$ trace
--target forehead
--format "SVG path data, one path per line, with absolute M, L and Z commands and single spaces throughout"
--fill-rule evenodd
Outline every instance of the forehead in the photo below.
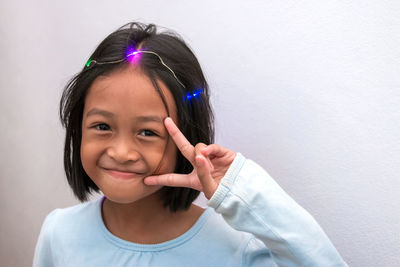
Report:
M 144 115 L 156 114 L 165 117 L 167 116 L 167 111 L 159 93 L 156 90 L 152 82 L 139 68 L 130 67 L 125 69 L 114 72 L 106 76 L 99 76 L 92 84 L 85 99 L 85 103 L 84 114 L 94 108 L 99 109 L 103 109 L 117 114 Z M 164 96 L 171 116 L 176 119 L 176 107 L 175 102 L 171 93 L 165 85 L 165 84 L 158 80 L 158 85 Z

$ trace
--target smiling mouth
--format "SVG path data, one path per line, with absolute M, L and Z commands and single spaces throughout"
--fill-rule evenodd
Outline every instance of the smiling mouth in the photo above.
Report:
M 117 179 L 122 179 L 126 180 L 129 179 L 142 178 L 143 176 L 143 174 L 131 172 L 127 172 L 110 169 L 104 169 L 108 174 Z

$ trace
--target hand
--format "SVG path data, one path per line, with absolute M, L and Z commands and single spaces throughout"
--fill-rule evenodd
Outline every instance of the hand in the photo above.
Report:
M 144 179 L 145 184 L 150 185 L 160 185 L 180 187 L 189 187 L 204 192 L 207 199 L 210 199 L 216 190 L 221 180 L 236 156 L 236 153 L 230 150 L 216 144 L 206 145 L 203 143 L 199 143 L 194 146 L 192 146 L 175 124 L 172 119 L 168 117 L 164 121 L 165 127 L 182 154 L 192 165 L 194 169 L 190 174 L 180 174 L 172 173 L 155 176 L 149 176 Z

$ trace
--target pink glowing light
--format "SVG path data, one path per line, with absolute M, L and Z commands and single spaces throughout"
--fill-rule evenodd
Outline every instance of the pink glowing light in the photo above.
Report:
M 141 56 L 141 51 L 137 51 L 133 48 L 129 48 L 126 54 L 126 59 L 131 63 L 135 63 L 139 61 Z

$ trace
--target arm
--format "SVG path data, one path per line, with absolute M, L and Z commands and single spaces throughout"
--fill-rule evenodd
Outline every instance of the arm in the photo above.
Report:
M 146 177 L 144 181 L 147 185 L 162 185 L 184 187 L 188 187 L 204 192 L 206 198 L 210 200 L 208 204 L 219 212 L 232 227 L 238 230 L 251 233 L 264 243 L 270 250 L 275 261 L 280 266 L 347 266 L 316 221 L 280 188 L 278 184 L 259 166 L 250 160 L 246 160 L 242 155 L 215 144 L 207 145 L 199 143 L 194 146 L 185 138 L 171 119 L 167 118 L 164 123 L 170 135 L 180 151 L 193 166 L 193 171 L 188 174 L 166 174 Z M 253 248 L 259 246 L 254 243 L 250 244 Z M 251 253 L 244 257 L 253 257 Z
M 212 207 L 223 216 L 227 223 L 237 230 L 251 233 L 264 243 L 271 251 L 274 261 L 280 266 L 347 266 L 324 232 L 313 217 L 284 192 L 265 170 L 251 160 L 246 160 L 239 152 L 219 185 L 217 190 L 207 204 Z

